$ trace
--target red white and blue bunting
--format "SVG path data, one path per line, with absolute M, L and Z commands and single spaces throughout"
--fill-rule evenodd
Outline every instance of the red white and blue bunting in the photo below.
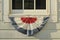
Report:
M 47 22 L 49 18 L 50 17 L 41 17 L 35 16 L 37 17 L 9 17 L 13 26 L 14 26 L 16 30 L 20 32 L 29 36 L 31 36 L 39 32 L 40 32 Z

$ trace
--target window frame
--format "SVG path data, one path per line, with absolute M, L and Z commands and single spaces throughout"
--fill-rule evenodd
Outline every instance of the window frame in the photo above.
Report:
M 24 9 L 24 2 L 23 5 L 23 9 L 21 10 L 17 10 L 19 11 L 16 10 L 12 10 L 11 8 L 11 14 L 15 16 L 18 15 L 31 15 L 29 14 L 33 15 L 49 15 L 50 13 L 50 0 L 46 0 L 46 10 L 44 9 L 35 9 L 35 0 L 34 1 L 34 9 L 31 9 L 27 10 L 29 9 Z M 11 4 L 12 0 L 10 0 L 10 5 L 13 5 Z M 23 13 L 21 13 L 22 10 Z M 11 7 L 12 9 L 12 6 Z M 31 14 L 32 13 L 34 14 Z M 37 14 L 37 13 L 38 13 L 39 14 Z

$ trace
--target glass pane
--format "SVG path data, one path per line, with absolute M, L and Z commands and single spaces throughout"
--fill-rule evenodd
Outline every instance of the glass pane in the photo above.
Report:
M 36 9 L 46 9 L 46 0 L 36 0 Z
M 22 0 L 12 0 L 12 9 L 22 9 Z
M 34 0 L 24 0 L 24 9 L 34 9 Z

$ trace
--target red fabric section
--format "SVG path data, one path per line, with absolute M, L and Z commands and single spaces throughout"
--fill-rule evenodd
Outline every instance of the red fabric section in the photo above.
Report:
M 21 17 L 21 19 L 23 23 L 27 23 L 29 24 L 36 23 L 34 22 L 38 19 L 34 17 Z

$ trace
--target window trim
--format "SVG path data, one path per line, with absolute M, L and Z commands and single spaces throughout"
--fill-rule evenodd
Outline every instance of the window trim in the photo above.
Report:
M 2 21 L 2 16 L 3 10 L 2 12 L 3 7 L 2 9 L 3 5 L 2 7 L 3 3 L 2 5 L 2 0 L 0 0 L 0 21 Z

